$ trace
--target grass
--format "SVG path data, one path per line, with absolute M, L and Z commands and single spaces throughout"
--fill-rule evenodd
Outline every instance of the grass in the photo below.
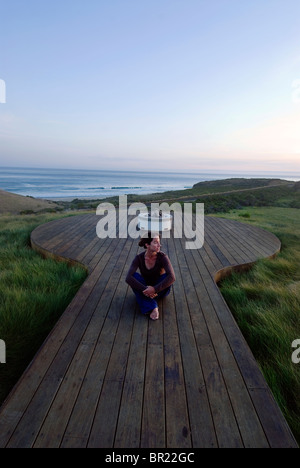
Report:
M 56 219 L 60 215 L 42 214 L 35 215 L 11 216 L 0 216 L 0 339 L 5 341 L 6 347 L 6 365 L 0 365 L 0 403 L 2 402 L 27 366 L 79 288 L 86 277 L 86 272 L 80 267 L 70 267 L 65 263 L 44 259 L 30 248 L 30 234 L 33 229 L 42 223 Z
M 280 208 L 255 208 L 247 207 L 247 216 L 243 216 L 243 212 L 235 211 L 223 216 L 227 218 L 233 219 L 259 226 L 272 232 L 279 237 L 282 243 L 281 253 L 275 259 L 259 261 L 248 273 L 241 274 L 234 274 L 221 283 L 221 290 L 261 369 L 296 438 L 300 443 L 300 365 L 292 362 L 292 342 L 300 337 L 300 213 L 298 209 Z
M 291 184 L 292 185 L 271 186 L 264 188 L 256 188 L 249 190 L 232 193 L 208 195 L 197 200 L 197 202 L 203 202 L 205 205 L 205 214 L 224 213 L 229 212 L 235 209 L 243 209 L 249 206 L 264 207 L 268 206 L 288 208 L 300 208 L 300 191 L 295 189 L 295 185 Z
M 40 213 L 62 211 L 62 207 L 54 202 L 40 199 L 36 199 L 32 197 L 27 196 L 23 196 L 16 194 L 4 191 L 0 189 L 0 214 L 32 214 L 38 212 Z

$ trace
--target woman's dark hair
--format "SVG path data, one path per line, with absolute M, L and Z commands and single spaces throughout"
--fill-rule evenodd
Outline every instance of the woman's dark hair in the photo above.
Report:
M 160 237 L 159 233 L 157 233 L 149 231 L 147 234 L 143 235 L 144 236 L 140 239 L 139 244 L 140 247 L 144 247 L 144 249 L 147 249 L 146 244 L 149 245 L 150 245 L 154 238 L 159 237 Z

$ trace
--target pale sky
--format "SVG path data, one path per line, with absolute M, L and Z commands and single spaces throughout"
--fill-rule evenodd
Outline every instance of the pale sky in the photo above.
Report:
M 300 172 L 300 0 L 8 0 L 0 0 L 1 27 L 0 36 L 0 166 L 65 168 L 192 171 L 213 170 L 281 171 Z

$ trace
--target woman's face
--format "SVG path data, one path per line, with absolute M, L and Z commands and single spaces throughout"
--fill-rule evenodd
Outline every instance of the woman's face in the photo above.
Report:
M 150 245 L 148 245 L 148 249 L 149 249 L 151 253 L 158 253 L 160 250 L 161 246 L 160 241 L 160 237 L 158 236 L 156 237 L 154 237 Z

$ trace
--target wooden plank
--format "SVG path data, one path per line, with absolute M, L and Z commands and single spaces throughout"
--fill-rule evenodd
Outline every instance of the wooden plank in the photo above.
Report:
M 180 244 L 177 240 L 174 244 L 171 242 L 171 256 L 176 276 L 176 287 L 174 287 L 174 292 L 177 316 L 177 320 L 181 351 L 184 369 L 184 374 L 188 404 L 193 447 L 203 448 L 216 447 L 217 443 L 211 411 L 199 355 L 198 348 L 210 342 L 210 337 L 206 330 L 200 305 L 193 286 L 188 266 L 185 261 L 184 255 Z M 198 329 L 201 332 L 196 337 L 191 317 L 192 313 L 200 323 Z
M 111 352 L 114 341 L 114 335 L 119 323 L 124 301 L 127 302 L 126 295 L 127 285 L 125 285 L 124 276 L 130 261 L 128 254 L 130 244 L 127 242 L 126 247 L 123 251 L 123 259 L 120 263 L 119 271 L 120 277 L 114 268 L 114 279 L 116 291 L 112 301 L 109 298 L 103 302 L 99 302 L 100 306 L 99 315 L 103 315 L 103 311 L 105 308 L 105 303 L 107 303 L 107 312 L 104 313 L 104 320 L 101 326 L 93 323 L 92 322 L 90 328 L 92 333 L 94 329 L 98 330 L 99 337 L 96 341 L 96 347 L 92 358 L 84 381 L 76 402 L 66 430 L 66 436 L 62 444 L 65 447 L 76 440 L 80 436 L 84 438 L 87 444 L 97 406 L 103 385 L 108 364 L 111 357 Z M 110 281 L 107 286 L 108 293 L 114 289 Z M 88 401 L 89 407 L 85 406 Z M 124 263 L 124 258 L 128 259 Z M 108 422 L 104 419 L 105 424 Z
M 124 282 L 127 270 L 137 250 L 137 241 L 128 240 L 98 239 L 96 235 L 98 216 L 88 215 L 80 219 L 70 218 L 39 227 L 32 236 L 42 249 L 83 262 L 89 269 L 90 275 L 58 323 L 0 411 L 0 447 L 145 447 L 149 448 L 234 447 L 293 447 L 297 445 L 252 355 L 215 283 L 215 276 L 218 270 L 272 255 L 281 245 L 275 236 L 249 225 L 213 218 L 206 220 L 205 243 L 201 250 L 185 250 L 185 239 L 172 238 L 163 240 L 164 246 L 173 263 L 177 279 L 171 294 L 160 304 L 161 320 L 153 322 L 140 314 L 133 294 Z
M 72 233 L 77 229 L 80 233 L 80 227 L 87 223 L 87 219 L 83 217 L 78 218 L 76 217 L 72 217 L 68 218 L 64 218 L 64 223 L 58 223 L 62 220 L 57 221 L 53 221 L 52 232 L 50 230 L 50 237 L 46 234 L 45 238 L 45 231 L 42 226 L 33 232 L 31 237 L 34 241 L 38 242 L 45 247 L 48 251 L 59 254 L 62 248 L 71 237 L 74 237 Z M 91 222 L 93 217 L 90 217 Z M 47 225 L 45 227 L 47 230 Z
M 202 300 L 201 304 L 205 322 L 202 321 L 201 328 L 198 328 L 199 322 L 196 317 L 193 322 L 193 326 L 195 335 L 201 338 L 203 337 L 203 328 L 206 324 L 207 330 L 205 335 L 210 338 L 203 341 L 197 342 L 198 352 L 201 360 L 201 364 L 208 396 L 219 447 L 242 447 L 243 445 L 236 422 L 231 403 L 223 377 L 217 357 L 215 353 L 215 342 L 220 342 L 222 339 L 218 322 L 214 316 L 214 310 L 207 298 L 206 290 L 205 290 L 200 276 L 192 260 L 191 254 L 185 252 L 192 280 L 198 296 L 201 296 Z M 222 342 L 223 353 L 228 354 L 228 346 L 224 340 Z
M 245 238 L 243 232 L 237 229 L 233 230 L 228 224 L 224 224 L 222 219 L 216 226 L 216 221 L 212 220 L 210 223 L 213 227 L 214 238 L 218 245 L 222 246 L 222 249 L 225 249 L 230 252 L 234 259 L 231 263 L 233 265 L 238 264 L 242 264 L 247 263 L 252 260 L 253 256 L 253 246 L 250 244 L 245 250 Z
M 149 323 L 148 336 L 146 366 L 144 394 L 144 401 L 142 422 L 141 445 L 142 448 L 166 448 L 165 402 L 164 362 L 163 320 Z
M 82 363 L 90 360 L 93 348 L 92 343 L 86 343 L 82 342 L 79 346 L 72 360 L 69 368 L 62 382 L 45 419 L 33 444 L 34 448 L 58 448 L 64 435 L 65 427 L 71 413 L 73 406 L 84 378 L 84 372 L 82 372 Z
M 111 334 L 114 338 L 113 346 L 111 348 L 111 353 L 104 380 L 100 398 L 89 440 L 89 447 L 113 447 L 117 425 L 120 403 L 122 396 L 123 386 L 126 370 L 134 317 L 134 313 L 130 313 L 128 309 L 128 304 L 132 304 L 131 298 L 127 293 L 124 306 L 120 304 L 114 311 L 111 307 L 108 318 L 116 325 L 115 331 L 111 330 Z M 125 267 L 116 296 L 116 302 L 120 298 L 124 299 L 126 290 L 128 291 L 128 287 L 125 282 L 125 278 L 131 262 L 131 256 Z M 120 311 L 123 312 L 120 318 Z
M 276 251 L 280 246 L 280 241 L 272 234 L 257 227 L 251 226 L 248 224 L 244 224 L 231 220 L 227 220 L 221 219 L 220 226 L 224 230 L 224 234 L 228 234 L 226 238 L 238 243 L 241 250 L 243 250 L 246 255 L 250 253 L 252 259 L 256 260 L 259 258 L 271 256 L 270 251 Z
M 273 396 L 269 388 L 260 389 L 251 389 L 251 395 L 259 415 L 271 448 L 299 448 L 297 443 Z
M 172 292 L 164 301 L 162 308 L 162 313 L 164 328 L 164 344 L 165 366 L 166 421 L 167 441 L 167 447 L 174 448 L 189 448 L 192 446 L 191 437 L 191 432 L 189 419 L 183 367 L 181 356 L 181 352 L 177 321 L 174 298 Z
M 217 246 L 224 256 L 226 260 L 224 261 L 221 260 L 222 267 L 224 267 L 240 263 L 243 263 L 248 260 L 248 257 L 243 254 L 240 250 L 238 250 L 236 242 L 233 242 L 231 238 L 227 235 L 225 240 L 224 237 L 224 228 L 221 233 L 218 226 L 211 225 L 211 220 L 206 221 L 205 233 L 205 237 L 209 245 L 213 245 Z
M 220 363 L 220 370 L 222 371 L 232 406 L 235 411 L 235 416 L 239 424 L 239 430 L 243 437 L 243 443 L 248 446 L 250 436 L 252 443 L 254 442 L 252 430 L 255 429 L 255 433 L 257 437 L 255 444 L 261 444 L 258 446 L 267 446 L 267 442 L 258 420 L 256 413 L 249 397 L 248 392 L 242 379 L 238 368 L 226 341 L 222 340 L 223 334 L 216 321 L 212 323 L 211 318 L 214 312 L 211 306 L 210 313 L 205 315 L 212 341 L 210 346 L 214 347 Z M 199 257 L 198 251 L 194 265 L 191 259 L 188 263 L 190 269 L 193 268 L 192 277 L 197 276 L 197 270 L 200 274 L 203 282 L 202 295 L 205 294 L 205 288 L 208 292 L 212 287 L 214 297 L 220 294 L 206 268 L 205 265 Z M 245 424 L 244 420 L 245 412 L 247 415 L 247 423 Z M 196 253 L 194 251 L 191 256 L 195 258 Z M 210 307 L 208 301 L 205 308 Z M 235 388 L 235 392 L 231 391 Z M 238 387 L 238 393 L 236 390 Z M 195 267 L 197 264 L 197 269 Z
M 121 404 L 114 447 L 119 448 L 139 448 L 140 444 L 143 406 L 144 392 L 144 384 L 146 363 L 148 327 L 149 322 L 140 312 L 138 307 L 135 303 L 135 298 L 131 295 L 132 307 L 129 306 L 129 310 L 135 309 L 135 316 L 125 378 Z

